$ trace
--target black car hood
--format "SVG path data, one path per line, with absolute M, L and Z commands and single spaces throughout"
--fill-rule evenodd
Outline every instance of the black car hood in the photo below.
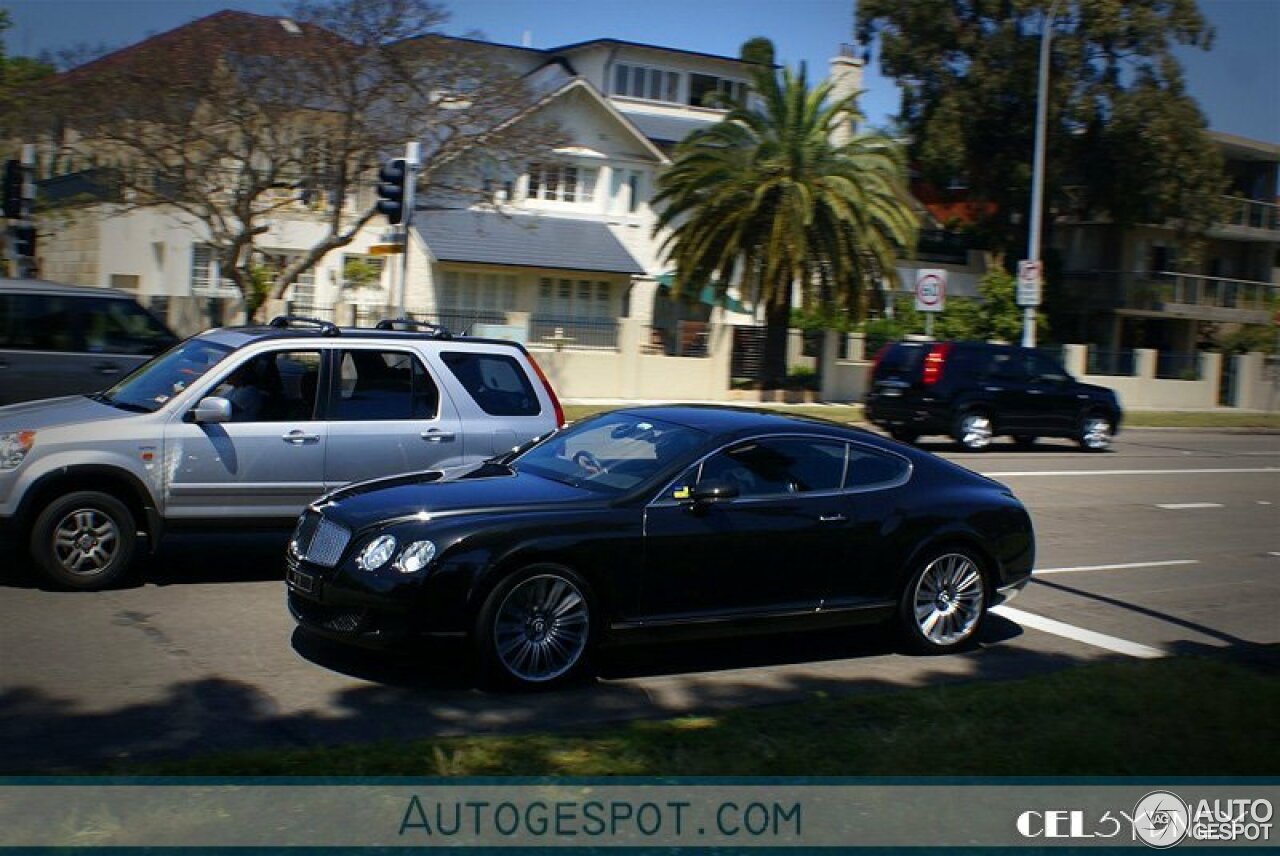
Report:
M 454 477 L 438 472 L 425 472 L 359 483 L 340 489 L 314 504 L 325 516 L 356 531 L 369 526 L 427 515 L 431 518 L 467 513 L 512 512 L 531 510 L 548 510 L 552 507 L 574 504 L 605 504 L 611 497 L 528 473 L 514 472 L 504 467 L 490 466 Z

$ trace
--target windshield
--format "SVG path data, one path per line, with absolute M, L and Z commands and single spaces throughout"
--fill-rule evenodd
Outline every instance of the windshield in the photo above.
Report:
M 230 346 L 195 338 L 183 342 L 143 365 L 106 391 L 95 395 L 96 399 L 122 409 L 140 412 L 155 412 L 223 359 L 233 350 Z
M 551 480 L 604 493 L 621 494 L 641 484 L 705 443 L 709 436 L 704 432 L 684 426 L 623 412 L 605 414 L 570 427 L 516 457 L 510 464 L 517 471 L 532 473 Z

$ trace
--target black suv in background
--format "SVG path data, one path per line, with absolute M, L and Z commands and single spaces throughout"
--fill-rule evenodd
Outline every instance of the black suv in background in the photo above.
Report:
M 958 341 L 954 342 L 899 342 L 884 346 L 875 359 L 865 404 L 867 418 L 902 442 L 913 442 L 921 435 L 948 434 L 969 451 L 985 450 L 995 435 L 1011 435 L 1019 445 L 1029 446 L 1040 436 L 1072 438 L 1087 452 L 1106 449 L 1121 423 L 1122 409 L 1113 390 L 1079 382 L 1068 374 L 1059 361 L 1033 349 L 1004 345 Z

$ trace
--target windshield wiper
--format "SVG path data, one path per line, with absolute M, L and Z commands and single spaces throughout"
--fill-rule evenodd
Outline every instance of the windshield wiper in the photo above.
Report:
M 139 404 L 121 401 L 112 398 L 103 392 L 99 392 L 85 395 L 90 399 L 128 412 L 143 413 L 153 413 L 155 410 Z

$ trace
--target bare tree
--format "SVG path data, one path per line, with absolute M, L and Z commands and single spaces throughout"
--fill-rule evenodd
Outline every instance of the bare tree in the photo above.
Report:
M 509 172 L 554 145 L 558 134 L 536 118 L 537 95 L 487 47 L 438 35 L 447 11 L 428 0 L 305 0 L 294 5 L 288 20 L 225 11 L 63 73 L 34 100 L 44 136 L 105 177 L 122 211 L 164 206 L 201 225 L 224 274 L 243 293 L 251 317 L 266 299 L 282 297 L 290 284 L 332 251 L 347 245 L 376 215 L 370 188 L 380 162 L 412 139 L 423 143 L 419 193 L 446 190 L 452 199 L 476 200 L 487 190 L 485 179 Z M 305 218 L 321 226 L 313 243 L 262 276 L 263 241 L 273 219 Z

